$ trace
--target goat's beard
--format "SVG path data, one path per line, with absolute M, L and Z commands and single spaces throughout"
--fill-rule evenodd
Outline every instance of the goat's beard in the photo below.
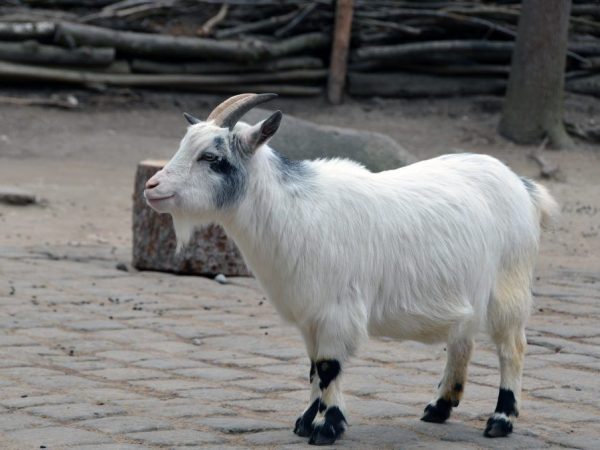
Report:
M 191 217 L 183 215 L 176 214 L 172 214 L 173 225 L 175 232 L 177 244 L 176 247 L 176 253 L 180 253 L 189 243 L 193 235 L 196 228 L 196 223 Z

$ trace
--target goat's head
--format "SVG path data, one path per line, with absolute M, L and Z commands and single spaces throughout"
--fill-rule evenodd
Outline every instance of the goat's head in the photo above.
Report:
M 147 181 L 144 193 L 147 202 L 155 211 L 172 214 L 179 245 L 188 241 L 195 223 L 215 220 L 219 214 L 235 206 L 244 195 L 248 175 L 247 166 L 255 151 L 269 140 L 278 129 L 282 116 L 279 110 L 265 120 L 253 126 L 249 126 L 238 122 L 245 113 L 256 106 L 274 98 L 277 94 L 242 94 L 230 98 L 215 108 L 206 121 L 202 121 L 186 113 L 184 115 L 190 125 L 180 144 L 179 149 L 165 167 Z

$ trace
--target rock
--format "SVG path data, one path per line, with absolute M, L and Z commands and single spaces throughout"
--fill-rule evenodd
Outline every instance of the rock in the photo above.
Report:
M 214 279 L 217 283 L 222 284 L 227 284 L 228 282 L 228 281 L 225 275 L 221 274 L 218 274 Z
M 216 277 L 215 281 L 224 284 L 223 279 L 227 282 L 226 276 L 247 276 L 251 275 L 234 243 L 225 234 L 221 227 L 214 225 L 202 227 L 195 232 L 190 244 L 178 254 L 175 253 L 176 243 L 171 217 L 167 214 L 158 214 L 146 205 L 143 195 L 145 182 L 157 171 L 162 168 L 166 161 L 147 160 L 140 163 L 136 174 L 133 213 L 133 258 L 132 265 L 139 270 L 152 270 L 188 274 L 196 274 Z M 338 157 L 349 158 L 362 163 L 373 172 L 397 168 L 416 161 L 414 157 L 388 136 L 378 133 L 318 125 L 290 116 L 285 116 L 280 129 L 271 142 L 272 146 L 290 159 L 311 159 L 327 157 Z M 256 123 L 268 117 L 271 111 L 256 109 L 247 114 L 243 120 L 252 124 Z
M 37 200 L 35 195 L 27 192 L 18 188 L 13 187 L 9 186 L 0 186 L 0 203 L 22 206 L 36 203 Z
M 381 133 L 329 126 L 320 125 L 285 114 L 280 127 L 269 143 L 272 147 L 289 158 L 294 160 L 330 157 L 348 158 L 359 162 L 372 171 L 376 172 L 398 168 L 415 162 L 416 158 L 390 137 Z M 241 120 L 253 125 L 268 117 L 273 112 L 258 108 L 247 113 Z

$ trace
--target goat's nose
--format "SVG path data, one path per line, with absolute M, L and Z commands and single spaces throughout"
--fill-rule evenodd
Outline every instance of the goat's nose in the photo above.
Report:
M 150 190 L 158 186 L 160 182 L 152 178 L 146 182 L 145 187 L 146 189 Z

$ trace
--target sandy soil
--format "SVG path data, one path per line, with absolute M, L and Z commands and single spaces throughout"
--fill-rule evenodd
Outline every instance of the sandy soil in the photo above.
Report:
M 15 185 L 34 192 L 45 200 L 45 205 L 25 208 L 0 206 L 0 246 L 111 245 L 119 256 L 126 259 L 130 251 L 131 231 L 131 198 L 136 162 L 148 158 L 168 158 L 173 154 L 186 127 L 180 111 L 187 110 L 202 118 L 221 97 L 146 93 L 134 96 L 112 94 L 100 96 L 78 93 L 84 99 L 82 110 L 68 111 L 47 108 L 0 106 L 0 185 Z M 326 124 L 359 128 L 387 133 L 421 159 L 456 151 L 487 153 L 500 158 L 520 174 L 538 179 L 539 167 L 526 156 L 532 148 L 513 145 L 497 135 L 495 129 L 499 119 L 500 100 L 492 97 L 432 100 L 349 100 L 342 106 L 333 107 L 318 99 L 282 99 L 271 105 L 289 114 Z M 562 222 L 555 232 L 545 233 L 540 267 L 576 267 L 600 272 L 600 147 L 578 142 L 575 150 L 547 152 L 548 159 L 559 164 L 566 181 L 544 181 L 562 205 Z M 593 123 L 600 110 L 600 100 L 572 96 L 567 99 L 567 117 L 582 123 Z

